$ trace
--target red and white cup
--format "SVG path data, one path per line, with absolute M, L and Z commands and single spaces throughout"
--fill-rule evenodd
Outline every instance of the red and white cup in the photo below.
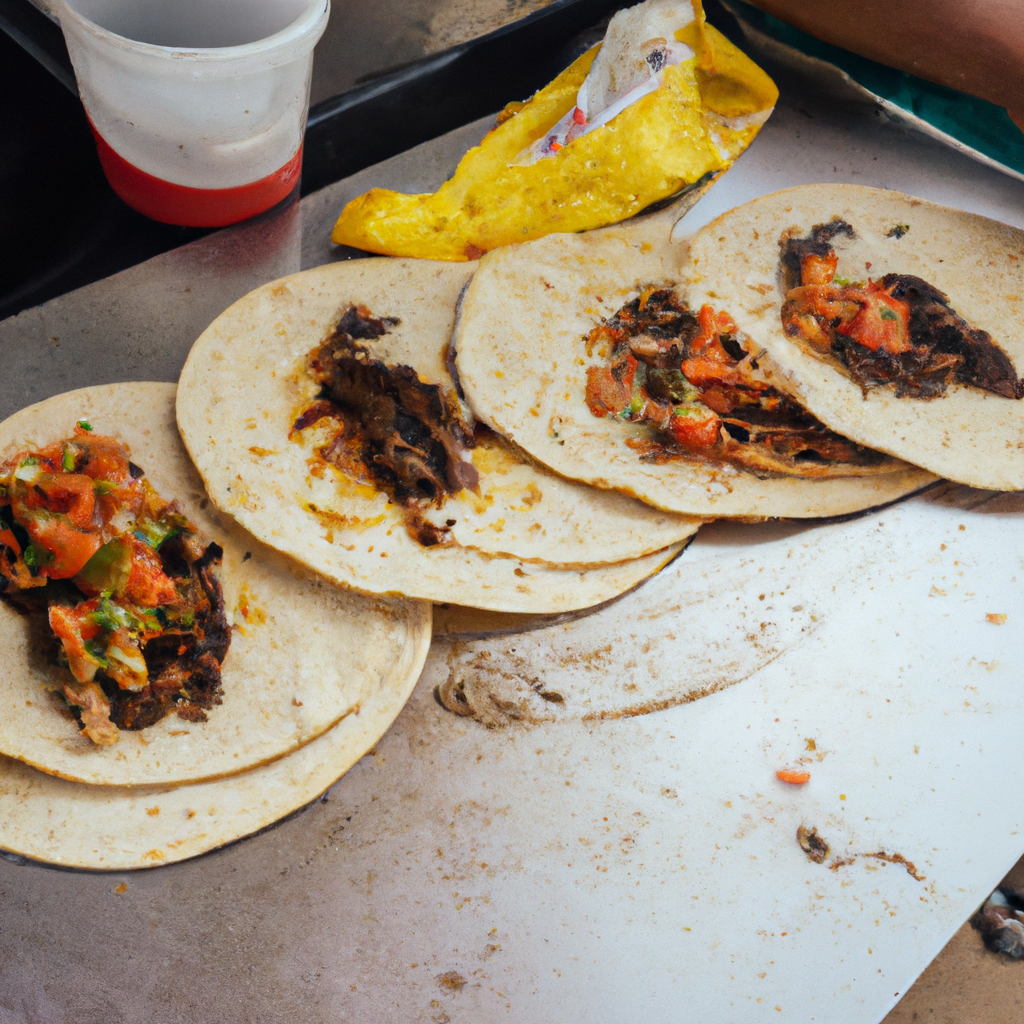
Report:
M 82 100 L 93 130 L 102 166 L 113 189 L 132 207 L 155 220 L 183 226 L 217 227 L 235 223 L 267 210 L 288 196 L 299 183 L 314 45 L 326 29 L 331 0 L 59 0 L 60 19 Z

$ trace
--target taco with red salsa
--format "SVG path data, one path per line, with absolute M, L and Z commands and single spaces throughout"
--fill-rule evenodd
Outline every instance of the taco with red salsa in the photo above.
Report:
M 844 436 L 962 483 L 993 489 L 1024 490 L 1024 230 L 891 191 L 850 185 L 812 185 L 768 195 L 728 212 L 695 235 L 686 272 L 693 299 L 726 304 L 740 329 L 763 348 L 772 384 Z

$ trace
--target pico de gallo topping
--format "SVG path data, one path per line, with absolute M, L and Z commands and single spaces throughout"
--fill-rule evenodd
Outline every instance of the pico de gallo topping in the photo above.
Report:
M 799 476 L 836 475 L 888 470 L 893 464 L 886 456 L 836 435 L 768 382 L 757 361 L 761 353 L 750 346 L 729 315 L 704 304 L 696 314 L 669 288 L 648 287 L 609 319 L 593 329 L 586 338 L 587 356 L 605 350 L 605 362 L 588 367 L 586 397 L 592 415 L 647 425 L 649 433 L 626 441 L 647 462 L 691 455 Z
M 212 570 L 223 554 L 218 544 L 205 545 L 175 502 L 167 502 L 153 489 L 123 443 L 111 437 L 95 434 L 87 421 L 80 421 L 71 437 L 34 451 L 19 452 L 0 463 L 0 593 L 22 611 L 45 613 L 58 645 L 58 658 L 71 675 L 62 681 L 63 696 L 82 725 L 82 733 L 98 745 L 116 743 L 120 728 L 142 729 L 173 711 L 188 721 L 205 721 L 207 709 L 221 702 L 220 667 L 230 642 L 220 585 Z
M 869 389 L 892 385 L 896 395 L 934 399 L 954 383 L 975 387 L 1012 400 L 1024 397 L 1024 380 L 1018 378 L 1011 360 L 987 332 L 972 327 L 950 307 L 948 296 L 918 276 L 890 273 L 879 279 L 854 282 L 837 275 L 839 258 L 832 244 L 837 237 L 856 237 L 853 227 L 836 217 L 828 223 L 816 225 L 805 238 L 786 235 L 780 240 L 782 276 L 787 292 L 780 316 L 787 336 L 803 341 L 811 351 L 836 359 L 866 394 Z M 896 225 L 886 236 L 899 239 L 909 231 L 909 225 Z

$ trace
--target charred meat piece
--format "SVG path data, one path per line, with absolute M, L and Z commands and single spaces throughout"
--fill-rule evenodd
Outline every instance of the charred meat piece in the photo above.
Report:
M 851 225 L 837 217 L 826 223 L 815 225 L 807 237 L 801 238 L 791 235 L 784 235 L 780 242 L 782 279 L 785 290 L 788 291 L 802 284 L 807 284 L 806 275 L 816 263 L 826 263 L 834 257 L 834 239 L 841 236 L 855 239 L 856 235 Z
M 811 861 L 815 863 L 823 863 L 830 853 L 830 849 L 827 843 L 818 833 L 815 827 L 809 828 L 801 824 L 797 830 L 797 840 L 800 847 Z
M 174 710 L 188 721 L 206 721 L 206 711 L 222 702 L 221 665 L 230 644 L 230 629 L 226 621 L 222 587 L 212 569 L 221 562 L 223 551 L 218 544 L 209 544 L 197 560 L 190 560 L 190 555 L 172 542 L 163 546 L 179 549 L 162 555 L 165 565 L 172 561 L 186 568 L 181 576 L 174 576 L 177 591 L 185 597 L 192 612 L 189 628 L 172 627 L 145 643 L 142 650 L 148 670 L 148 683 L 142 690 L 135 692 L 117 687 L 101 676 L 100 681 L 111 705 L 111 720 L 120 727 L 130 729 L 146 728 Z
M 369 478 L 405 510 L 409 533 L 426 546 L 447 541 L 446 532 L 425 522 L 418 513 L 432 504 L 440 507 L 447 496 L 465 489 L 478 492 L 478 472 L 463 455 L 474 446 L 473 430 L 462 418 L 456 397 L 438 385 L 422 382 L 414 369 L 405 365 L 390 366 L 372 357 L 359 340 L 380 337 L 399 322 L 392 318 L 375 319 L 365 306 L 348 308 L 330 336 L 308 356 L 308 366 L 321 387 L 318 397 L 293 424 L 294 432 L 330 416 L 339 424 L 332 441 L 320 448 L 321 457 L 348 472 L 355 456 Z
M 1024 912 L 1009 905 L 1005 895 L 997 889 L 970 919 L 971 926 L 980 933 L 987 948 L 993 952 L 1005 954 L 1015 960 L 1024 959 Z
M 882 278 L 881 286 L 894 296 L 907 302 L 910 307 L 910 336 L 915 347 L 930 349 L 933 362 L 946 356 L 954 378 L 958 382 L 979 388 L 1007 398 L 1015 399 L 1024 397 L 1024 379 L 1018 379 L 1013 363 L 987 332 L 972 327 L 950 307 L 948 296 L 922 279 L 911 275 L 889 274 Z

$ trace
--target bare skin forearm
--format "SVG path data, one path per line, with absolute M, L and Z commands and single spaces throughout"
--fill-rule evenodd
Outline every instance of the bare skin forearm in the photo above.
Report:
M 928 80 L 974 95 L 1006 108 L 1024 129 L 1024 0 L 844 0 L 751 0 L 756 6 L 815 37 Z

